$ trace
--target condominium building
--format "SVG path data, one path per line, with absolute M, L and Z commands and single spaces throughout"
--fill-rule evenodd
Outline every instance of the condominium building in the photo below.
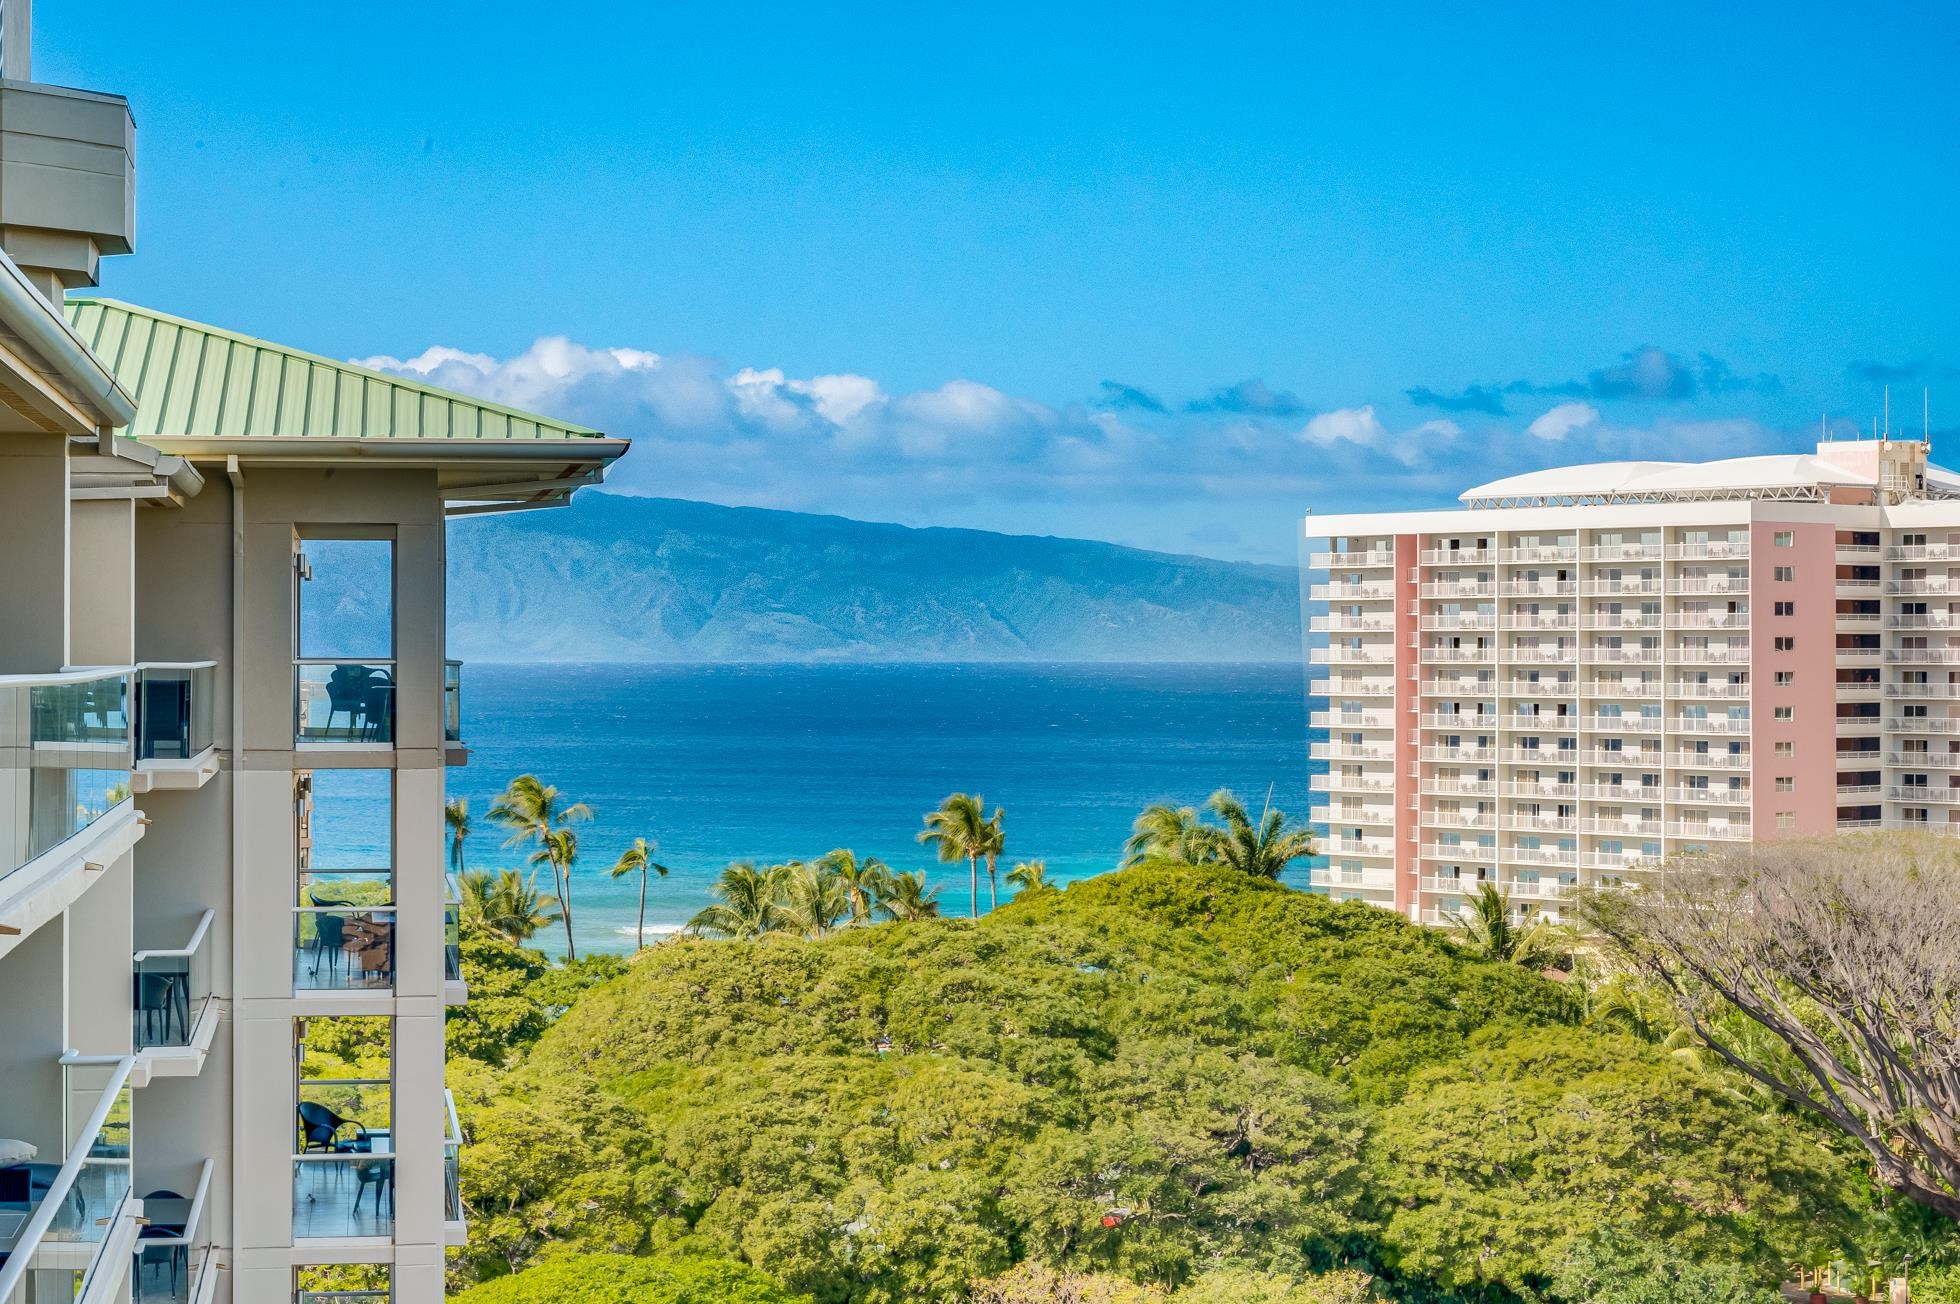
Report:
M 458 514 L 554 505 L 603 474 L 623 440 L 124 303 L 68 296 L 95 283 L 98 258 L 131 250 L 134 130 L 122 99 L 32 84 L 25 63 L 27 5 L 6 2 L 0 21 L 0 623 L 0 1304 L 145 1300 L 433 1302 L 443 1295 L 445 1253 L 467 1230 L 454 1175 L 460 1135 L 444 1087 L 444 1011 L 465 999 L 444 872 L 444 767 L 466 760 L 461 668 L 444 657 L 445 520 Z
M 1485 881 L 1508 893 L 1515 911 L 1556 913 L 1578 887 L 1636 877 L 1665 856 L 1757 839 L 1870 827 L 1960 827 L 1960 476 L 1928 464 L 1924 442 L 1884 439 L 1820 444 L 1813 453 L 1693 463 L 1622 462 L 1554 468 L 1481 485 L 1461 494 L 1462 509 L 1307 517 L 1313 598 L 1326 602 L 1309 655 L 1328 704 L 1314 715 L 1314 815 L 1324 834 L 1325 863 L 1313 876 L 1333 896 L 1371 901 L 1427 923 L 1448 923 Z

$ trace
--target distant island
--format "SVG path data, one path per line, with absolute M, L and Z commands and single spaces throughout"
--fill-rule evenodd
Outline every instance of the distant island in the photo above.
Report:
M 1150 552 L 1094 541 L 871 523 L 835 517 L 587 491 L 569 509 L 459 520 L 449 530 L 449 655 L 477 661 L 1273 661 L 1301 655 L 1298 577 L 1292 568 Z

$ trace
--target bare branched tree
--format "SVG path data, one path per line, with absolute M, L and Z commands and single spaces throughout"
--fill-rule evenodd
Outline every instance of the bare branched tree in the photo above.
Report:
M 1599 894 L 1582 907 L 1588 922 L 1621 957 L 1668 992 L 1692 1031 L 1721 1059 L 1783 1099 L 1823 1117 L 1864 1147 L 1882 1184 L 1929 1208 L 1960 1219 L 1960 841 L 1922 835 L 1886 835 L 1828 840 L 1787 840 L 1672 860 L 1646 888 Z M 1749 1035 L 1737 1013 L 1772 1035 L 1772 1041 Z

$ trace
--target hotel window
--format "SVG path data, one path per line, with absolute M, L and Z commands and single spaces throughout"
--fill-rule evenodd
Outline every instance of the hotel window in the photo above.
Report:
M 303 744 L 393 745 L 396 703 L 394 635 L 394 543 L 386 538 L 311 538 L 294 541 L 295 737 Z
M 1779 636 L 1774 639 L 1774 646 L 1776 651 L 1786 652 L 1794 650 L 1794 637 L 1786 636 Z
M 1780 582 L 1793 582 L 1795 578 L 1795 568 L 1791 566 L 1776 566 L 1774 570 L 1774 579 Z
M 1774 714 L 1774 719 L 1778 721 L 1791 721 L 1793 718 L 1793 712 L 1794 708 L 1790 706 L 1778 706 L 1773 708 Z
M 294 913 L 292 966 L 294 992 L 389 990 L 394 984 L 396 913 L 394 898 L 394 771 L 384 769 L 334 768 L 294 773 L 298 866 Z
M 1775 792 L 1794 792 L 1794 776 L 1776 776 L 1775 781 Z
M 1773 536 L 1773 547 L 1794 547 L 1794 531 L 1776 531 Z
M 1776 671 L 1774 681 L 1777 686 L 1789 686 L 1793 684 L 1794 680 L 1794 671 Z
M 1775 817 L 1777 828 L 1786 830 L 1795 828 L 1796 820 L 1794 812 L 1778 812 Z
M 1776 601 L 1774 605 L 1774 615 L 1781 617 L 1794 616 L 1794 601 Z
M 1794 743 L 1787 741 L 1779 741 L 1774 743 L 1774 753 L 1778 756 L 1792 756 L 1794 752 Z

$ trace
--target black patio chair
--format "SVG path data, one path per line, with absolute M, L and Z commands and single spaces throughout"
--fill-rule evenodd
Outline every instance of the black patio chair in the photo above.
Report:
M 160 1264 L 167 1270 L 171 1296 L 177 1295 L 177 1282 L 181 1265 L 187 1274 L 187 1246 L 174 1244 L 141 1246 L 138 1263 L 138 1296 L 142 1298 L 144 1273 L 151 1266 Z M 139 1239 L 167 1239 L 183 1236 L 185 1229 L 181 1224 L 151 1222 L 139 1231 Z M 144 1200 L 181 1200 L 185 1198 L 179 1193 L 166 1188 L 145 1194 Z
M 339 1115 L 329 1108 L 315 1102 L 301 1102 L 296 1109 L 300 1128 L 303 1154 L 319 1151 L 329 1153 L 339 1152 L 343 1144 L 369 1145 L 367 1130 L 358 1122 Z M 350 1141 L 344 1141 L 340 1135 L 341 1129 L 352 1127 L 356 1135 Z

